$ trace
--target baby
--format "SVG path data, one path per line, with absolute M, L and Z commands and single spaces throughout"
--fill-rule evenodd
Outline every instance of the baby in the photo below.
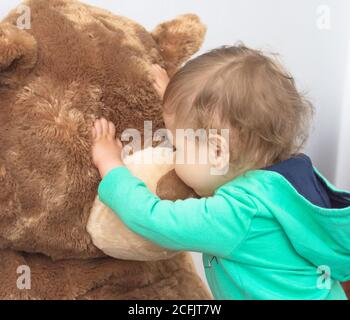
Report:
M 163 115 L 165 124 L 175 148 L 176 160 L 182 154 L 184 161 L 176 161 L 175 168 L 177 175 L 202 198 L 174 201 L 161 200 L 147 189 L 144 183 L 130 173 L 122 163 L 122 143 L 115 136 L 115 126 L 104 118 L 94 123 L 92 157 L 102 177 L 98 192 L 100 199 L 116 213 L 131 230 L 163 247 L 170 249 L 202 252 L 206 276 L 215 299 L 347 299 L 340 282 L 350 280 L 350 194 L 335 188 L 313 166 L 309 156 L 298 153 L 305 143 L 312 106 L 298 92 L 292 78 L 278 62 L 258 51 L 240 45 L 216 49 L 191 60 L 169 81 L 165 71 L 154 65 L 155 88 L 163 98 Z M 177 133 L 186 129 L 201 130 L 207 134 L 205 139 L 179 139 Z M 194 152 L 197 156 L 202 150 L 207 150 L 201 160 L 186 161 Z

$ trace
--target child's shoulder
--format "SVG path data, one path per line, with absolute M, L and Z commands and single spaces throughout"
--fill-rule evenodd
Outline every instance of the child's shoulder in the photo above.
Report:
M 253 170 L 246 172 L 223 186 L 223 188 L 232 188 L 247 192 L 251 194 L 255 192 L 260 193 L 290 192 L 292 193 L 296 192 L 308 199 L 310 192 L 321 188 L 318 174 L 313 165 L 310 158 L 304 154 L 298 154 L 287 159 L 276 163 L 270 166 L 257 170 Z
M 245 192 L 251 194 L 253 190 L 257 189 L 257 187 L 262 186 L 269 184 L 269 185 L 274 184 L 278 181 L 281 180 L 281 176 L 271 171 L 263 170 L 251 170 L 237 177 L 221 186 L 218 190 L 229 190 L 239 192 Z
M 266 168 L 258 170 L 249 171 L 234 179 L 221 187 L 224 192 L 233 194 L 237 192 L 244 193 L 257 200 L 269 207 L 284 206 L 292 207 L 299 210 L 306 210 L 312 212 L 327 213 L 331 210 L 335 210 L 350 211 L 350 193 L 344 190 L 340 190 L 336 188 L 314 167 L 310 158 L 304 154 L 300 154 Z

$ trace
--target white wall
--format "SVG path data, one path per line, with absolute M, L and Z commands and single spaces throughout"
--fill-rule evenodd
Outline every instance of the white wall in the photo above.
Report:
M 344 69 L 346 70 L 346 78 L 344 84 L 343 99 L 341 117 L 342 118 L 340 130 L 339 145 L 338 154 L 337 179 L 336 179 L 338 187 L 350 190 L 350 174 L 349 170 L 350 160 L 350 145 L 349 141 L 350 135 L 350 38 L 348 39 L 347 60 L 347 64 L 346 69 L 344 65 Z M 349 20 L 349 30 L 350 28 L 350 18 Z
M 347 141 L 350 134 L 350 50 L 347 46 L 350 35 L 349 23 L 350 17 L 350 1 L 346 0 L 217 0 L 154 0 L 150 1 L 138 0 L 86 0 L 85 2 L 109 9 L 117 14 L 128 16 L 151 30 L 160 22 L 174 17 L 178 14 L 189 12 L 197 13 L 208 27 L 207 37 L 201 52 L 225 44 L 233 44 L 240 39 L 247 45 L 281 53 L 284 63 L 294 75 L 301 90 L 306 90 L 316 108 L 316 116 L 307 150 L 313 159 L 316 166 L 332 181 L 345 188 L 350 188 L 350 175 L 347 169 L 350 159 L 349 143 Z M 324 4 L 330 9 L 331 26 L 329 30 L 322 30 L 318 28 L 320 14 L 317 10 Z M 2 0 L 0 4 L 0 18 L 19 1 L 6 1 Z M 200 272 L 204 275 L 199 254 L 194 256 Z

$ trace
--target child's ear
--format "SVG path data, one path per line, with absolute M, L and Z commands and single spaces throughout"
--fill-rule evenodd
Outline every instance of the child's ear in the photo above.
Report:
M 12 87 L 19 83 L 33 68 L 37 60 L 37 43 L 33 36 L 26 31 L 20 29 L 15 26 L 8 23 L 1 23 L 0 26 L 0 86 L 8 86 Z
M 228 141 L 228 137 L 224 137 L 219 134 L 214 134 L 210 133 L 208 138 L 209 156 L 209 161 L 211 165 L 211 175 L 224 175 L 228 172 L 229 168 L 230 154 L 230 150 Z
M 158 25 L 152 33 L 152 35 L 159 47 L 165 62 L 166 66 L 165 66 L 169 76 L 172 76 L 181 65 L 195 53 L 199 50 L 203 42 L 206 32 L 206 28 L 197 16 L 192 14 L 180 15 L 175 19 Z

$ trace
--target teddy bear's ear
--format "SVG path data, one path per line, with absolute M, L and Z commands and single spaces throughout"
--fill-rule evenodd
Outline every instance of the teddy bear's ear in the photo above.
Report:
M 37 43 L 33 36 L 24 30 L 19 29 L 15 26 L 8 23 L 0 23 L 0 86 L 8 86 L 12 87 L 19 83 L 33 68 L 37 60 Z
M 158 25 L 152 33 L 152 35 L 159 47 L 165 62 L 165 66 L 170 76 L 173 75 L 180 66 L 195 53 L 199 50 L 203 42 L 206 32 L 206 27 L 203 25 L 198 16 L 192 14 L 180 15 L 175 19 Z

